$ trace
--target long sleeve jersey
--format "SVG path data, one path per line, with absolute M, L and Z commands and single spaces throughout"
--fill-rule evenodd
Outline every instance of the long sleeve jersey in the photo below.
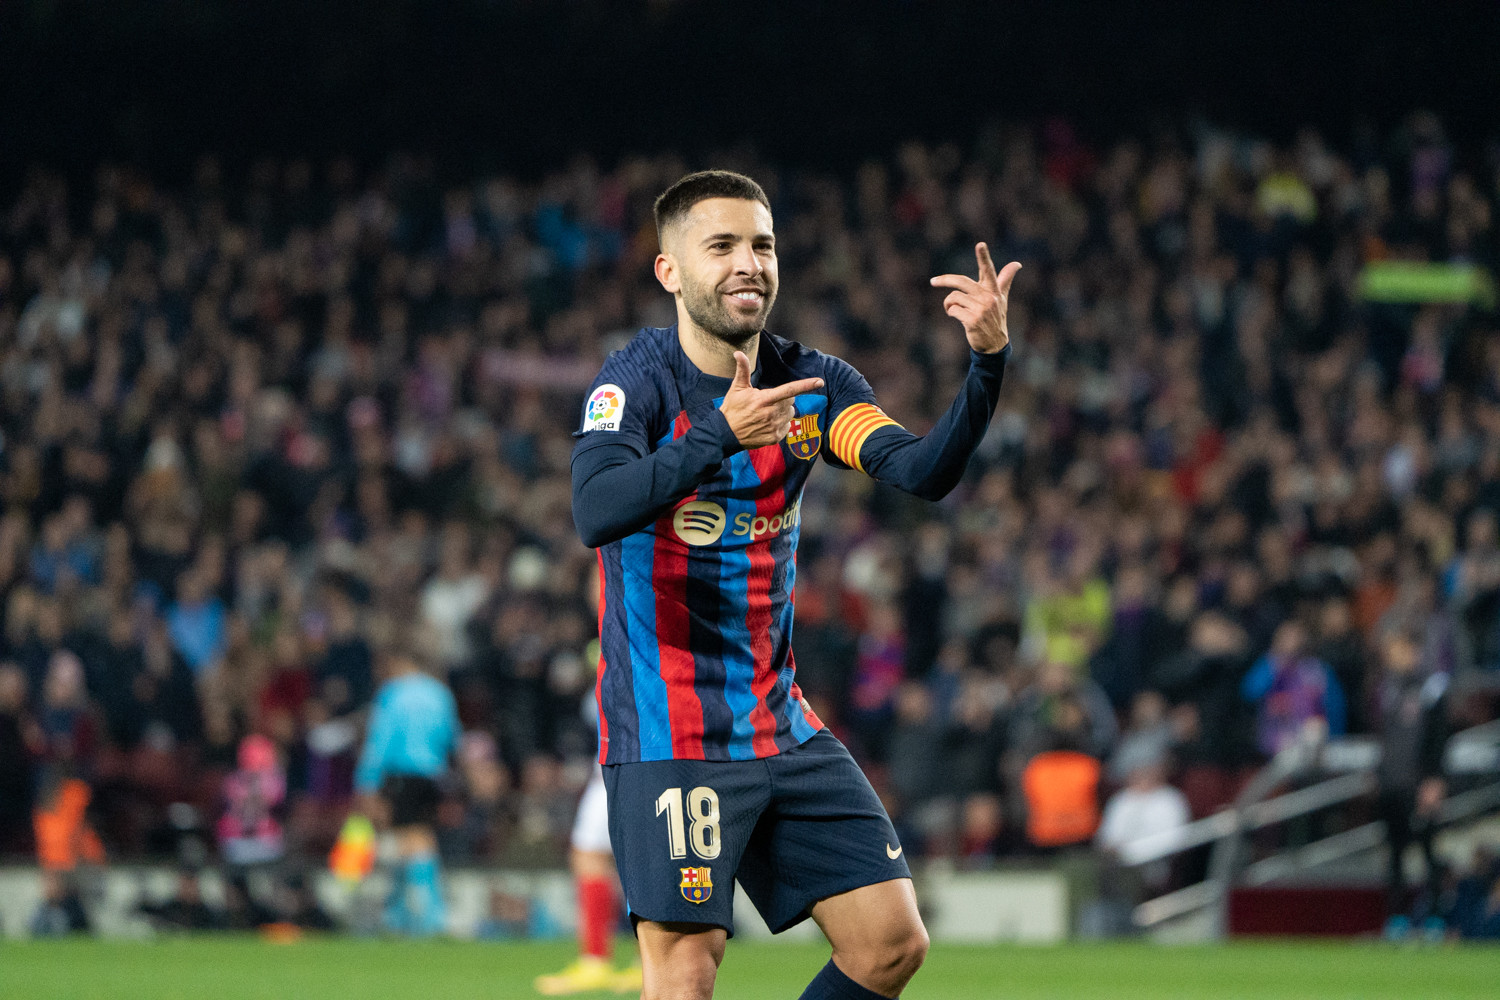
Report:
M 942 498 L 957 484 L 995 409 L 1009 348 L 992 355 L 971 354 L 970 369 L 958 397 L 933 430 L 922 438 L 909 433 L 880 409 L 866 380 L 844 361 L 762 332 L 752 385 L 763 389 L 814 376 L 825 380 L 822 391 L 795 396 L 792 429 L 782 442 L 749 450 L 742 448 L 719 408 L 732 380 L 703 373 L 686 357 L 674 328 L 646 328 L 607 360 L 587 398 L 572 458 L 573 514 L 581 539 L 599 550 L 601 659 L 597 687 L 603 764 L 662 759 L 738 760 L 770 756 L 802 743 L 822 727 L 795 683 L 791 641 L 801 494 L 815 459 L 859 471 L 926 499 Z

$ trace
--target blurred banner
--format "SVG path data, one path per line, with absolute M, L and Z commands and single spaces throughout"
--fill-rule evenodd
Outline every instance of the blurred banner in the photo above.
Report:
M 1479 265 L 1391 261 L 1379 261 L 1367 265 L 1359 276 L 1360 297 L 1369 302 L 1418 304 L 1423 303 L 1466 303 L 1491 309 L 1495 304 L 1495 283 L 1490 273 Z

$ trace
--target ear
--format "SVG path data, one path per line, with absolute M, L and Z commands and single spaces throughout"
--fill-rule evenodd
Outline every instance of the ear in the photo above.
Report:
M 655 259 L 654 272 L 659 282 L 666 291 L 674 295 L 680 291 L 681 285 L 675 262 L 671 256 L 666 253 L 659 253 Z

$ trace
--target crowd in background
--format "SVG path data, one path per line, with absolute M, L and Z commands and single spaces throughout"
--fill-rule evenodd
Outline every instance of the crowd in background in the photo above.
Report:
M 1370 734 L 1382 716 L 1382 649 L 1396 636 L 1417 646 L 1422 675 L 1452 678 L 1454 725 L 1485 721 L 1496 705 L 1484 677 L 1500 663 L 1500 322 L 1471 305 L 1371 305 L 1359 297 L 1360 269 L 1382 258 L 1496 265 L 1500 153 L 1452 147 L 1433 117 L 1413 114 L 1395 133 L 1336 148 L 1312 130 L 1283 145 L 1200 125 L 1096 145 L 1060 122 L 987 130 L 973 146 L 906 144 L 847 178 L 765 164 L 741 152 L 710 164 L 746 170 L 767 187 L 776 217 L 782 288 L 771 330 L 847 359 L 870 379 L 885 411 L 919 434 L 947 407 L 965 374 L 966 342 L 926 278 L 972 267 L 976 239 L 1025 266 L 1009 301 L 1014 352 L 994 425 L 958 490 L 933 506 L 831 468 L 814 474 L 802 501 L 795 648 L 803 692 L 869 770 L 912 851 L 978 864 L 1046 842 L 1029 827 L 1028 765 L 1060 749 L 1098 761 L 1107 790 L 1180 788 L 1182 817 L 1222 806 L 1250 770 L 1310 728 Z M 115 165 L 73 184 L 40 168 L 0 208 L 0 851 L 31 852 L 38 812 L 74 777 L 91 788 L 90 816 L 106 853 L 123 858 L 172 850 L 183 828 L 214 826 L 244 738 L 267 736 L 284 773 L 287 850 L 321 857 L 348 808 L 361 727 L 391 637 L 422 636 L 434 670 L 453 687 L 465 730 L 439 832 L 451 860 L 556 863 L 593 753 L 595 559 L 572 532 L 568 461 L 584 392 L 605 357 L 642 326 L 670 326 L 674 306 L 653 279 L 652 199 L 693 165 L 668 156 L 576 163 L 539 180 L 450 177 L 419 156 L 377 164 L 262 160 L 240 177 L 208 158 L 181 188 Z

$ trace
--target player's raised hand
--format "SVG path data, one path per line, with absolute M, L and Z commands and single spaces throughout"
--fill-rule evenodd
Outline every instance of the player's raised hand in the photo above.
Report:
M 748 450 L 776 443 L 788 435 L 794 414 L 793 398 L 800 394 L 814 392 L 823 387 L 824 381 L 819 378 L 804 379 L 767 389 L 755 389 L 751 383 L 751 367 L 747 356 L 743 352 L 735 351 L 736 372 L 720 407 L 740 444 Z
M 1016 274 L 1023 266 L 1018 262 L 1010 262 L 997 274 L 986 243 L 980 242 L 975 248 L 978 265 L 978 280 L 963 275 L 951 274 L 932 277 L 932 286 L 952 289 L 943 302 L 945 312 L 962 323 L 971 348 L 978 353 L 996 353 L 1009 343 L 1007 322 L 1008 294 Z

